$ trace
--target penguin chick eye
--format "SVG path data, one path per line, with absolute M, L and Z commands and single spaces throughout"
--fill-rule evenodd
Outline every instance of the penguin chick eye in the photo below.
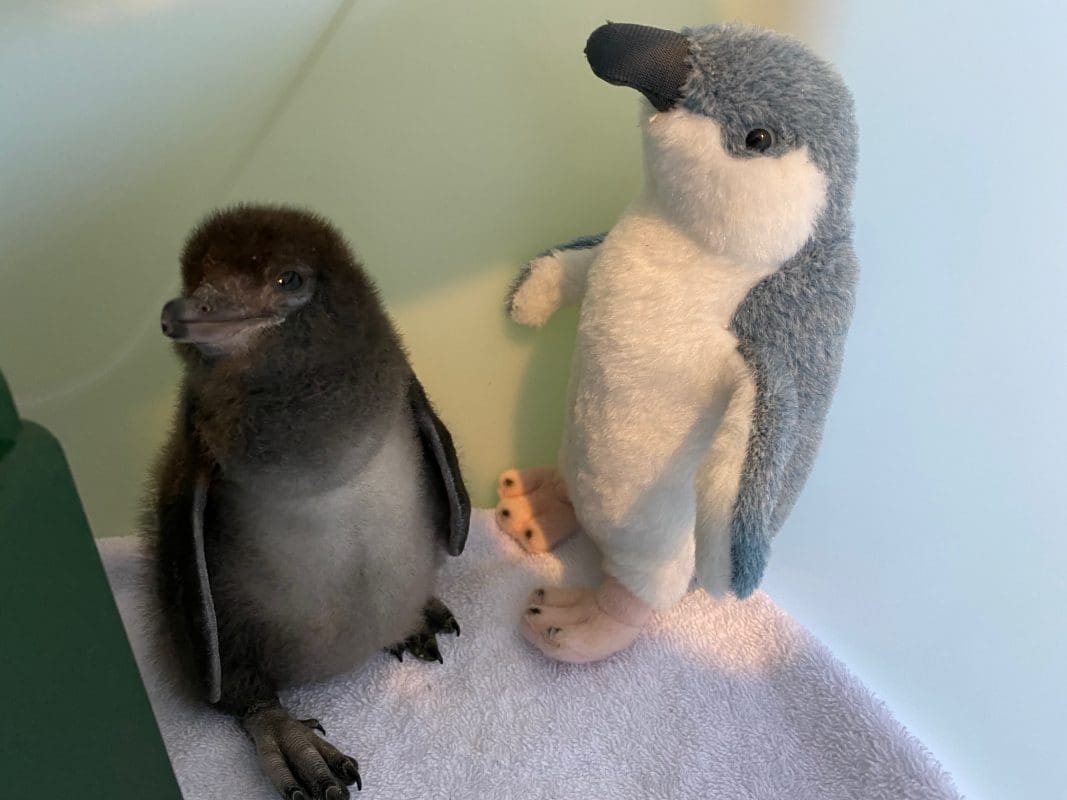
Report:
M 294 291 L 300 288 L 303 283 L 303 278 L 295 271 L 290 270 L 282 273 L 277 279 L 276 283 L 279 288 L 286 291 Z
M 745 147 L 750 151 L 762 153 L 768 150 L 774 143 L 774 135 L 769 131 L 762 128 L 757 128 L 748 132 L 745 141 Z

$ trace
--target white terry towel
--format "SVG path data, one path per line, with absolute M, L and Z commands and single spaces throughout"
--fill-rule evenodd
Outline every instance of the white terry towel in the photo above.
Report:
M 462 636 L 441 636 L 444 665 L 383 654 L 351 673 L 285 693 L 283 700 L 294 716 L 319 718 L 333 743 L 358 759 L 364 782 L 361 798 L 474 798 L 478 800 L 559 798 L 777 800 L 926 800 L 960 797 L 940 765 L 827 649 L 759 592 L 743 602 L 715 601 L 700 591 L 657 619 L 633 647 L 599 665 L 573 666 L 549 661 L 520 638 L 516 625 L 528 593 L 541 584 L 593 585 L 598 579 L 597 554 L 586 537 L 576 537 L 551 555 L 529 556 L 496 531 L 490 512 L 476 511 L 465 554 L 447 562 L 438 593 L 460 621 Z M 100 540 L 100 550 L 180 785 L 187 800 L 277 798 L 259 769 L 251 744 L 234 721 L 203 706 L 192 706 L 169 691 L 157 665 L 152 664 L 140 614 L 144 553 L 135 537 Z

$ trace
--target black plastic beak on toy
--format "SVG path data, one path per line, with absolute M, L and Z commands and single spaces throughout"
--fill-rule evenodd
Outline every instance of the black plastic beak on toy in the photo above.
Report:
M 595 29 L 587 41 L 585 53 L 593 72 L 602 79 L 614 85 L 628 86 L 641 92 L 659 112 L 667 111 L 680 99 L 682 89 L 691 72 L 689 44 L 687 37 L 679 33 L 641 25 L 609 23 Z

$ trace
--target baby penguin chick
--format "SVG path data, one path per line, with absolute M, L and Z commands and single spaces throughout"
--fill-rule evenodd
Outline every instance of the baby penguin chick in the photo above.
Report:
M 184 370 L 175 425 L 160 457 L 150 522 L 146 527 L 157 557 L 157 584 L 169 633 L 209 703 L 236 717 L 253 740 L 268 779 L 287 800 L 349 797 L 348 784 L 361 785 L 356 761 L 328 743 L 317 720 L 296 720 L 279 704 L 278 689 L 347 671 L 389 646 L 399 656 L 405 647 L 423 659 L 440 659 L 433 634 L 460 631 L 450 612 L 431 594 L 444 551 L 458 556 L 467 536 L 470 507 L 449 433 L 434 412 L 372 284 L 336 230 L 322 218 L 286 207 L 241 206 L 212 214 L 191 234 L 181 258 L 183 295 L 163 306 L 162 329 L 175 342 Z

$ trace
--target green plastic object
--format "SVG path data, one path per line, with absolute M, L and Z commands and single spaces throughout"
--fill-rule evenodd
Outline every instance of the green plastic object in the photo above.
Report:
M 6 382 L 0 373 L 0 798 L 69 797 L 116 800 L 180 800 L 181 796 L 64 455 L 58 441 L 41 426 L 20 420 Z

